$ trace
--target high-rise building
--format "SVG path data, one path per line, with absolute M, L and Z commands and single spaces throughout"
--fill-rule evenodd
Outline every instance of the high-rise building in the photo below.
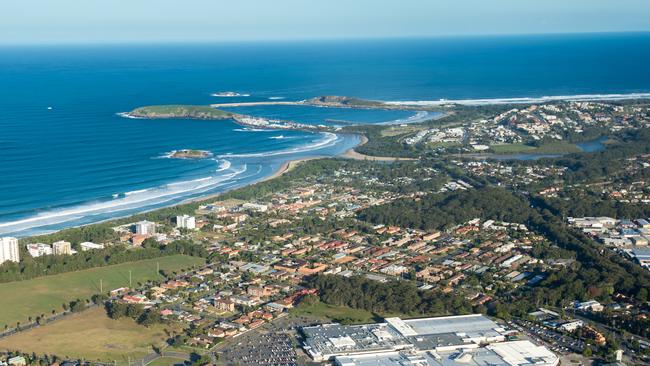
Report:
M 66 241 L 57 241 L 52 244 L 53 252 L 54 255 L 70 255 L 72 254 L 72 250 L 71 243 Z
M 154 235 L 156 232 L 156 223 L 145 220 L 142 220 L 144 221 L 137 222 L 135 225 L 135 230 L 136 234 L 143 235 Z
M 2 237 L 0 240 L 0 264 L 1 264 L 7 261 L 19 262 L 20 258 L 19 254 L 18 241 L 15 237 Z
M 179 228 L 194 229 L 196 228 L 196 224 L 195 217 L 187 215 L 183 215 L 181 216 L 177 216 L 176 219 L 176 227 Z

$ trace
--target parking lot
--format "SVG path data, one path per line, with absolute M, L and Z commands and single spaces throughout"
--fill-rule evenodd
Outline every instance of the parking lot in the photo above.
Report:
M 534 323 L 526 320 L 514 320 L 511 325 L 516 329 L 525 334 L 534 340 L 547 346 L 556 353 L 565 355 L 569 353 L 576 353 L 580 354 L 584 351 L 585 344 L 583 341 Z
M 220 357 L 225 364 L 236 364 L 244 366 L 249 365 L 292 366 L 297 366 L 297 355 L 292 341 L 288 335 L 283 333 L 265 333 L 250 337 L 243 342 L 239 342 L 223 352 Z
M 229 339 L 218 345 L 216 351 L 219 356 L 220 364 L 227 365 L 262 365 L 285 366 L 295 365 L 300 366 L 313 364 L 301 348 L 297 348 L 297 327 L 316 324 L 318 320 L 308 317 L 290 315 L 273 321 L 257 329 L 248 332 L 238 337 Z

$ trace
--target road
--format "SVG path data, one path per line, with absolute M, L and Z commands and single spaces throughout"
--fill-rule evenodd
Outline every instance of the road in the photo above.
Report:
M 302 101 L 262 101 L 258 102 L 245 102 L 225 103 L 221 103 L 211 104 L 211 107 L 217 108 L 232 107 L 261 106 L 284 105 L 292 106 L 299 105 L 310 105 Z

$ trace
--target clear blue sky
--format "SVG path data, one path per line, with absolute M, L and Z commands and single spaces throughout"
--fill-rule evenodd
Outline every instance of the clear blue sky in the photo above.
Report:
M 312 39 L 365 38 L 485 34 L 560 33 L 583 32 L 650 31 L 650 0 L 227 0 L 2 0 L 0 7 L 0 43 L 56 43 L 210 41 Z

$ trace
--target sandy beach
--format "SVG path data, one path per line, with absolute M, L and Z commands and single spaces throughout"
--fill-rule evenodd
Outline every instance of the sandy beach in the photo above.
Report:
M 418 159 L 410 158 L 383 157 L 377 156 L 373 156 L 362 154 L 356 151 L 356 147 L 361 146 L 368 142 L 368 138 L 364 135 L 360 135 L 361 140 L 360 143 L 356 146 L 348 150 L 344 153 L 338 156 L 349 159 L 362 160 L 381 161 L 390 162 L 402 160 L 412 161 Z
M 262 182 L 274 179 L 293 170 L 299 165 L 304 162 L 317 159 L 325 158 L 328 156 L 315 156 L 313 157 L 303 158 L 291 160 L 283 163 L 277 171 L 271 175 L 259 181 Z

